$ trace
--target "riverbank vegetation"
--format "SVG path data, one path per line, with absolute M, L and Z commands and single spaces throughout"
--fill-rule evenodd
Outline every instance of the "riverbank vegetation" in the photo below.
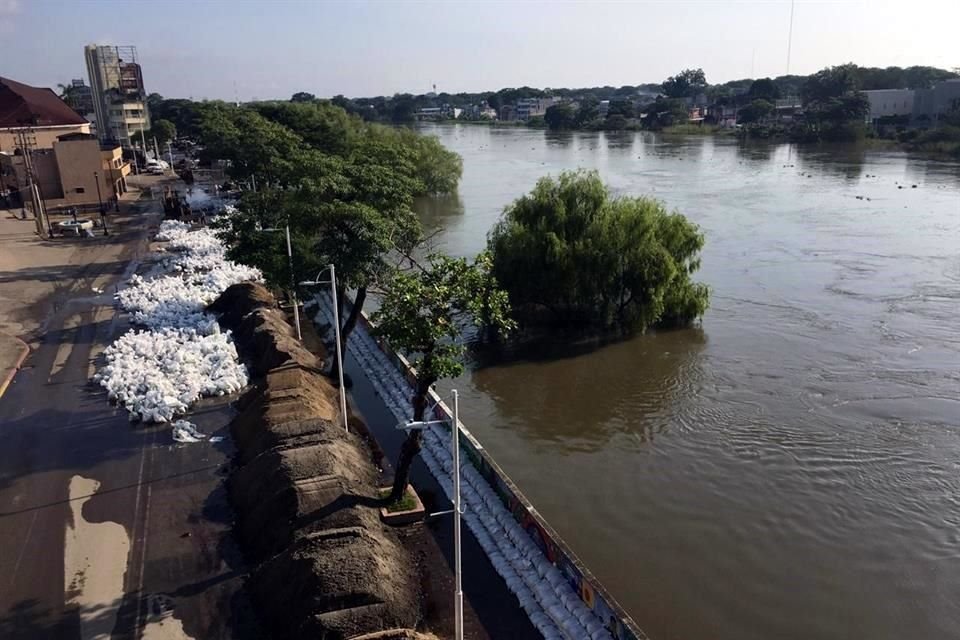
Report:
M 596 172 L 578 171 L 541 179 L 531 193 L 512 203 L 487 238 L 494 278 L 509 295 L 516 317 L 526 326 L 579 327 L 598 332 L 616 330 L 626 332 L 642 331 L 650 327 L 686 326 L 702 316 L 709 304 L 709 289 L 691 278 L 700 266 L 699 254 L 705 241 L 701 230 L 679 213 L 668 211 L 660 201 L 643 197 L 613 197 Z
M 465 351 L 463 331 L 473 323 L 483 332 L 506 336 L 514 327 L 507 295 L 492 277 L 490 257 L 482 253 L 473 263 L 434 253 L 422 262 L 408 257 L 409 268 L 395 271 L 386 285 L 380 308 L 373 315 L 376 334 L 386 339 L 393 348 L 411 356 L 416 379 L 412 400 L 414 421 L 425 420 L 429 389 L 439 380 L 458 376 L 463 372 Z M 395 470 L 390 502 L 401 499 L 408 483 L 410 466 L 422 447 L 422 429 L 415 428 L 410 430 L 403 444 Z
M 369 291 L 375 290 L 382 302 L 375 316 L 376 332 L 413 359 L 417 374 L 411 409 L 415 420 L 424 420 L 429 390 L 438 380 L 458 375 L 463 370 L 464 342 L 462 331 L 469 322 L 481 327 L 482 334 L 503 336 L 513 328 L 507 296 L 491 277 L 491 261 L 485 253 L 472 262 L 432 253 L 425 261 L 413 256 L 422 254 L 423 230 L 411 206 L 416 196 L 450 194 L 456 191 L 462 170 L 461 159 L 434 139 L 409 130 L 366 122 L 333 105 L 299 96 L 297 101 L 258 103 L 241 108 L 223 103 L 178 103 L 171 111 L 190 129 L 201 148 L 200 157 L 210 164 L 222 163 L 231 179 L 246 185 L 235 212 L 220 219 L 216 225 L 232 259 L 261 268 L 267 281 L 275 287 L 296 290 L 303 279 L 312 281 L 332 263 L 336 267 L 342 349 L 357 323 Z M 390 502 L 400 501 L 407 486 L 410 466 L 421 446 L 421 429 L 412 429 L 395 466 L 395 481 Z M 288 259 L 283 232 L 289 229 L 293 257 Z M 343 314 L 347 291 L 356 292 L 348 314 Z

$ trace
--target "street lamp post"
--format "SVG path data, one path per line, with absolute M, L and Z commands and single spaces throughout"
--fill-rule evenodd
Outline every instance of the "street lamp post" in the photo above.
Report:
M 99 180 L 99 172 L 94 171 L 94 174 L 98 198 L 101 222 L 104 230 L 104 237 L 109 235 L 106 219 L 106 212 L 103 204 Z
M 454 542 L 454 561 L 455 581 L 454 594 L 455 616 L 455 640 L 463 640 L 463 608 L 461 547 L 461 516 L 463 512 L 461 504 L 459 434 L 459 399 L 458 392 L 455 388 L 452 392 L 453 400 L 453 411 L 451 431 L 453 490 Z M 433 425 L 446 424 L 445 420 L 434 420 L 430 421 L 413 421 L 397 424 L 398 428 L 406 430 L 415 428 L 420 429 Z M 444 515 L 448 512 L 432 513 L 431 516 Z
M 331 287 L 331 291 L 335 332 L 335 343 L 337 363 L 341 414 L 345 431 L 349 431 L 344 382 L 344 366 L 342 353 L 340 331 L 339 308 L 336 287 L 336 278 L 334 265 L 330 263 L 329 268 L 330 277 L 329 282 Z M 319 272 L 315 281 L 306 281 L 299 283 L 304 286 L 314 286 L 320 284 L 327 284 L 319 279 Z
M 290 237 L 289 224 L 285 224 L 285 232 L 286 244 L 290 274 L 291 290 L 291 294 L 293 305 L 295 326 L 298 340 L 302 340 L 301 326 L 300 322 L 293 261 L 291 239 Z M 261 229 L 265 232 L 272 232 L 279 231 L 278 228 Z

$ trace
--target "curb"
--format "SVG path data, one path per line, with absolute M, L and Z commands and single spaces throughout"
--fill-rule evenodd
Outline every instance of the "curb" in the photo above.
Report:
M 14 365 L 2 381 L 0 381 L 0 398 L 2 398 L 5 392 L 17 373 L 20 369 L 23 363 L 30 352 L 30 348 L 24 341 L 19 338 L 13 338 L 22 344 L 22 350 L 21 354 Z

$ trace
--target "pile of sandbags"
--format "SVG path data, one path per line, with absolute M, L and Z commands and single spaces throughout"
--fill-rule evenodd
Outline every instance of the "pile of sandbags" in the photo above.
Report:
M 419 582 L 411 561 L 394 533 L 379 520 L 378 473 L 369 448 L 355 430 L 345 431 L 339 413 L 337 391 L 320 372 L 321 361 L 298 342 L 272 295 L 261 285 L 247 283 L 231 286 L 207 310 L 217 314 L 221 325 L 232 330 L 238 349 L 257 381 L 238 403 L 238 413 L 231 425 L 239 465 L 227 484 L 237 518 L 236 533 L 249 560 L 256 565 L 248 584 L 255 601 L 277 638 L 348 638 L 394 628 L 414 628 L 420 617 Z

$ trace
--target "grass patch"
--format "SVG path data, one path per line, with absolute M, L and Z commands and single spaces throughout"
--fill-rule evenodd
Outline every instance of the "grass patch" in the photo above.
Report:
M 385 503 L 384 507 L 388 513 L 393 513 L 412 510 L 417 507 L 416 499 L 407 491 L 403 495 L 400 500 Z M 391 488 L 380 489 L 380 498 L 388 501 Z

